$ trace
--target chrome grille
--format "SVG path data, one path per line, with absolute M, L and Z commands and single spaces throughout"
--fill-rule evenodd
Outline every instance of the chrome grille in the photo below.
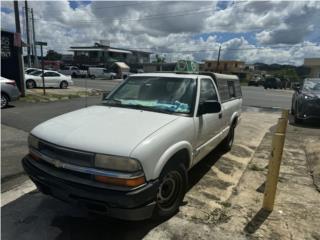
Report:
M 39 144 L 39 150 L 42 154 L 54 159 L 60 160 L 62 162 L 85 167 L 92 167 L 94 163 L 94 154 L 92 153 L 84 152 L 70 149 L 61 147 L 53 144 L 40 141 Z

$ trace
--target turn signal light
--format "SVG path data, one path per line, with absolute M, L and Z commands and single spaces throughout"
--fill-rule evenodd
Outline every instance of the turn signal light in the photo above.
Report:
M 130 187 L 136 187 L 141 185 L 145 183 L 145 179 L 144 176 L 130 179 L 117 178 L 105 176 L 95 176 L 95 180 L 106 184 L 121 186 Z
M 31 150 L 29 153 L 29 155 L 32 159 L 37 161 L 40 160 L 40 157 L 32 152 Z

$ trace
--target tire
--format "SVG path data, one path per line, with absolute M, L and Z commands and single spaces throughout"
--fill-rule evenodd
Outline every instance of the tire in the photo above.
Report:
M 5 93 L 1 93 L 1 109 L 2 109 L 8 106 L 9 102 L 9 98 Z
M 91 79 L 95 79 L 95 75 L 91 75 L 90 77 Z
M 77 78 L 77 74 L 76 73 L 72 73 L 71 77 L 73 78 Z
M 110 78 L 112 81 L 114 78 L 114 76 L 112 74 Z
M 31 89 L 36 87 L 36 85 L 35 81 L 30 79 L 31 80 L 27 80 L 26 83 L 26 87 L 27 89 Z
M 234 134 L 235 126 L 234 124 L 230 127 L 228 135 L 225 138 L 221 143 L 220 147 L 222 151 L 226 152 L 230 151 L 233 145 L 234 139 Z
M 303 119 L 298 118 L 297 104 L 296 106 L 295 104 L 294 118 L 294 122 L 295 124 L 299 124 L 303 123 Z
M 66 81 L 62 81 L 60 84 L 60 88 L 63 89 L 69 88 L 68 87 L 68 82 Z
M 160 176 L 160 182 L 156 198 L 156 206 L 153 214 L 153 218 L 158 219 L 167 219 L 172 216 L 178 211 L 181 204 L 184 198 L 187 188 L 188 180 L 188 176 L 187 171 L 184 164 L 180 163 L 173 165 L 174 161 L 170 162 L 163 170 Z

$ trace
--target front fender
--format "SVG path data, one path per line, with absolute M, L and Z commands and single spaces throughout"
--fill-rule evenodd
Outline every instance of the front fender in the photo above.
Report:
M 188 160 L 188 169 L 189 169 L 192 162 L 192 155 L 193 157 L 192 150 L 192 146 L 189 142 L 185 141 L 181 141 L 169 147 L 161 156 L 154 169 L 153 176 L 159 176 L 162 170 L 168 161 L 178 152 L 184 149 L 186 149 L 188 152 L 189 159 Z

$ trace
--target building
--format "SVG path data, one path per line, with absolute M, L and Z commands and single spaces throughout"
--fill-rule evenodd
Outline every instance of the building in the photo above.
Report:
M 245 68 L 246 67 L 245 62 L 239 61 L 225 61 L 223 60 L 219 62 L 219 65 L 217 69 L 217 61 L 213 60 L 205 60 L 201 70 L 204 71 L 216 72 L 223 73 L 234 73 L 243 72 Z
M 129 66 L 141 64 L 150 62 L 150 56 L 152 53 L 141 51 L 133 50 L 118 48 L 110 47 L 110 44 L 100 40 L 100 43 L 96 43 L 92 46 L 84 47 L 85 46 L 78 47 L 74 46 L 70 47 L 70 51 L 74 51 L 73 59 L 73 63 L 77 65 L 99 65 L 107 67 L 111 65 L 115 62 L 126 62 Z
M 310 70 L 309 77 L 316 78 L 320 78 L 320 58 L 305 58 L 304 61 L 304 66 L 309 68 Z
M 220 73 L 229 74 L 233 74 L 238 75 L 240 79 L 242 79 L 246 78 L 246 74 L 247 76 L 245 69 L 246 67 L 245 62 L 241 61 L 237 61 L 233 60 L 230 61 L 224 60 L 219 61 L 219 66 L 217 66 L 217 61 L 215 60 L 205 60 L 204 63 L 200 64 L 200 71 L 207 71 Z

